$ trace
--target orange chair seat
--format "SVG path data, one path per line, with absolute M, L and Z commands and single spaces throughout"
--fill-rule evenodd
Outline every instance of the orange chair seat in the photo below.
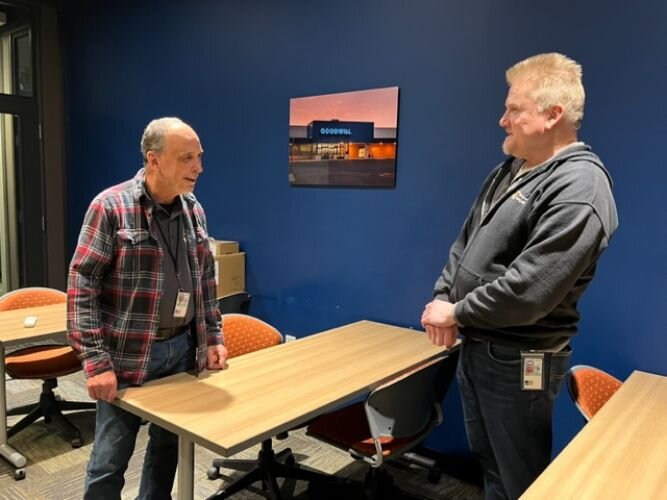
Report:
M 222 327 L 224 342 L 226 348 L 228 352 L 228 357 L 232 358 L 268 347 L 278 345 L 282 339 L 281 334 L 272 326 L 256 318 L 234 313 L 222 315 Z
M 365 456 L 373 456 L 376 452 L 375 446 L 365 414 L 364 403 L 359 402 L 327 415 L 318 418 L 311 423 L 308 428 L 308 434 L 315 434 L 321 439 L 343 448 L 351 449 Z M 381 437 L 380 440 L 385 457 L 413 442 L 413 437 Z
M 43 345 L 29 347 L 17 350 L 6 356 L 5 361 L 6 372 L 14 379 L 49 379 L 74 373 L 81 369 L 81 363 L 72 349 L 66 345 Z
M 593 368 L 580 368 L 572 373 L 573 382 L 571 390 L 576 401 L 588 419 L 592 418 L 621 386 L 621 381 L 603 371 Z

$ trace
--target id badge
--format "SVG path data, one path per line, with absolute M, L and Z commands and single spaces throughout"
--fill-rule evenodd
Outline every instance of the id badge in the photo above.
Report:
M 173 318 L 185 318 L 187 311 L 190 298 L 191 294 L 185 291 L 179 290 L 177 296 L 173 314 Z
M 521 386 L 521 390 L 542 390 L 544 387 L 544 353 L 539 352 L 521 351 L 521 371 L 522 369 Z

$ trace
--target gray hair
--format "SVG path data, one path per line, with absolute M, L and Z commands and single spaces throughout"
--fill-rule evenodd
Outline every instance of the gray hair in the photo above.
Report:
M 170 129 L 181 126 L 190 126 L 177 117 L 163 117 L 151 121 L 146 127 L 143 133 L 141 141 L 141 151 L 144 163 L 147 164 L 147 155 L 148 151 L 152 151 L 159 153 L 163 151 L 165 144 L 165 135 Z

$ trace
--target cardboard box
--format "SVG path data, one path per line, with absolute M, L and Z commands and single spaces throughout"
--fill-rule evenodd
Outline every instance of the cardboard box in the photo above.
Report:
M 216 297 L 221 297 L 236 292 L 245 291 L 245 252 L 234 253 L 214 256 L 215 266 L 216 293 Z
M 210 244 L 211 253 L 215 256 L 235 253 L 239 253 L 239 243 L 236 241 L 223 240 L 219 240 L 211 239 Z

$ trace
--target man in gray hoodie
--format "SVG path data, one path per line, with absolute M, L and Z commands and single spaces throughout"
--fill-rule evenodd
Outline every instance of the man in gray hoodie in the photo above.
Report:
M 577 333 L 577 302 L 592 279 L 598 259 L 619 224 L 608 172 L 589 146 L 577 140 L 577 131 L 583 118 L 584 96 L 581 65 L 559 53 L 539 54 L 518 63 L 505 72 L 509 89 L 500 125 L 507 133 L 502 150 L 509 157 L 492 171 L 485 183 L 450 251 L 448 261 L 435 285 L 434 300 L 426 305 L 421 321 L 432 343 L 451 346 L 460 332 L 464 338 L 457 374 L 462 399 L 467 434 L 471 449 L 482 463 L 486 499 L 518 498 L 550 462 L 552 439 L 552 408 L 568 367 L 570 339 Z

